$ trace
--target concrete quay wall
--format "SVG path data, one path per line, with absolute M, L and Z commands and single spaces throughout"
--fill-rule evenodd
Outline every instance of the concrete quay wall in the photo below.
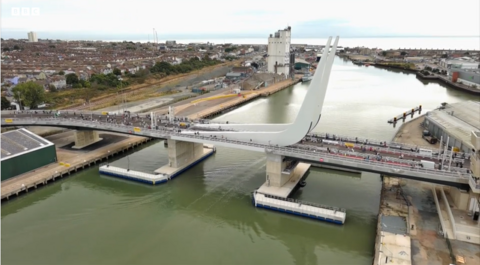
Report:
M 1 198 L 2 202 L 7 201 L 12 198 L 30 192 L 55 181 L 71 175 L 81 170 L 94 166 L 115 156 L 120 155 L 131 149 L 133 149 L 146 143 L 151 141 L 151 138 L 139 137 L 134 137 L 136 138 L 126 140 L 111 146 L 103 147 L 81 157 L 84 158 L 77 162 L 70 163 L 69 166 L 64 165 L 54 166 L 49 169 L 39 168 L 32 172 L 28 172 L 12 179 L 2 184 L 1 191 Z

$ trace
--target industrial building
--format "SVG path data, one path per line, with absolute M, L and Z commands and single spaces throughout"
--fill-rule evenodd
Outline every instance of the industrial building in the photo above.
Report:
M 463 69 L 480 69 L 480 63 L 471 59 L 472 58 L 466 57 L 461 57 L 463 58 L 455 59 L 442 59 L 439 63 L 440 66 L 448 69 L 452 68 Z
M 466 85 L 480 89 L 480 69 L 465 69 L 451 68 L 448 73 L 451 78 L 452 82 L 462 83 Z
M 310 63 L 304 60 L 297 58 L 295 58 L 295 64 L 294 69 L 297 70 L 301 70 L 307 68 L 307 69 L 310 68 Z
M 425 124 L 431 134 L 440 140 L 442 136 L 445 143 L 449 136 L 449 141 L 448 145 L 453 148 L 457 147 L 460 151 L 470 153 L 474 147 L 471 140 L 471 133 L 480 131 L 480 102 L 474 101 L 465 101 L 451 104 L 447 104 L 439 109 L 431 111 L 426 114 Z
M 38 42 L 38 40 L 36 32 L 28 32 L 28 38 L 29 42 Z
M 268 39 L 268 55 L 267 59 L 268 63 L 267 68 L 268 72 L 282 74 L 288 77 L 290 74 L 291 66 L 293 66 L 294 60 L 292 60 L 292 52 L 290 48 L 291 42 L 291 27 L 285 28 L 287 29 L 277 31 L 276 33 L 270 35 Z
M 55 145 L 51 142 L 43 138 L 38 136 L 27 130 L 22 128 L 17 130 L 5 132 L 1 134 L 1 180 L 3 181 L 16 176 L 36 169 L 57 161 Z

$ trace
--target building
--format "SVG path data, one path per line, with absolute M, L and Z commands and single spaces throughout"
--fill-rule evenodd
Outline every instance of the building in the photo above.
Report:
M 276 33 L 270 35 L 268 39 L 268 56 L 267 58 L 268 64 L 267 68 L 268 72 L 282 74 L 289 77 L 290 71 L 290 55 L 291 51 L 290 47 L 291 43 L 291 27 L 285 28 L 287 29 L 277 31 Z
M 38 136 L 27 130 L 22 128 L 17 130 L 5 132 L 1 134 L 1 180 L 3 181 L 24 173 L 31 171 L 57 161 L 55 145 L 51 142 Z
M 462 58 L 458 59 L 453 59 L 455 60 L 449 59 L 442 59 L 439 63 L 440 66 L 449 69 L 453 68 L 462 69 L 480 69 L 480 63 L 470 59 L 471 58 Z
M 463 69 L 451 68 L 449 71 L 449 76 L 453 77 L 451 78 L 452 82 L 462 83 L 463 84 L 480 89 L 480 70 L 471 70 Z
M 453 148 L 456 147 L 462 152 L 470 153 L 474 147 L 473 147 L 471 139 L 471 131 L 477 132 L 480 131 L 480 106 L 480 102 L 472 101 L 465 101 L 452 104 L 448 104 L 443 108 L 428 112 L 426 115 L 425 124 L 431 134 L 439 139 L 443 136 L 443 141 L 446 142 L 449 136 L 449 141 L 448 145 Z
M 306 68 L 309 69 L 311 64 L 306 61 L 298 58 L 295 58 L 295 62 L 294 67 L 295 70 L 301 70 Z
M 31 31 L 33 32 L 28 32 L 28 38 L 29 42 L 38 42 L 38 40 L 36 32 L 35 32 Z
M 173 46 L 177 45 L 176 41 L 174 40 L 171 41 L 167 40 L 165 44 L 167 46 Z

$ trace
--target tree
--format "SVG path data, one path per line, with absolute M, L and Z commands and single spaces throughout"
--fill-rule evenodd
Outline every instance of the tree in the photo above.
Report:
M 13 49 L 15 50 L 19 50 L 21 48 L 17 45 L 14 45 Z
M 31 109 L 37 108 L 40 103 L 44 102 L 45 98 L 45 91 L 42 85 L 40 85 L 34 82 L 30 81 L 30 82 L 23 83 L 18 85 L 12 89 L 15 98 L 18 102 L 22 102 Z
M 71 85 L 75 84 L 79 82 L 79 78 L 78 77 L 75 73 L 70 73 L 65 76 L 66 78 L 66 82 L 67 84 L 71 84 Z
M 407 52 L 403 51 L 399 54 L 401 54 L 401 56 L 403 56 L 407 55 Z
M 382 51 L 382 56 L 384 56 L 384 58 L 387 54 L 387 52 L 386 51 Z
M 64 75 L 66 73 L 62 70 L 57 73 L 60 75 Z
M 117 68 L 114 68 L 113 70 L 113 74 L 117 76 L 120 76 L 121 74 L 121 70 Z
M 10 51 L 10 48 L 6 47 L 2 49 L 4 50 L 2 51 L 6 52 Z
M 55 86 L 51 84 L 50 86 L 49 84 L 49 91 L 53 93 L 56 92 L 57 92 L 57 88 Z
M 9 100 L 5 97 L 3 95 L 1 98 L 1 110 L 4 110 L 10 108 L 11 104 Z

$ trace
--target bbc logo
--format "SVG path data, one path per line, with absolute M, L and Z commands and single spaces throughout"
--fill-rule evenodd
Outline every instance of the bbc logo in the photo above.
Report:
M 37 7 L 31 7 L 33 8 L 27 7 L 13 7 L 11 10 L 12 17 L 13 16 L 36 16 L 40 15 L 40 9 Z

